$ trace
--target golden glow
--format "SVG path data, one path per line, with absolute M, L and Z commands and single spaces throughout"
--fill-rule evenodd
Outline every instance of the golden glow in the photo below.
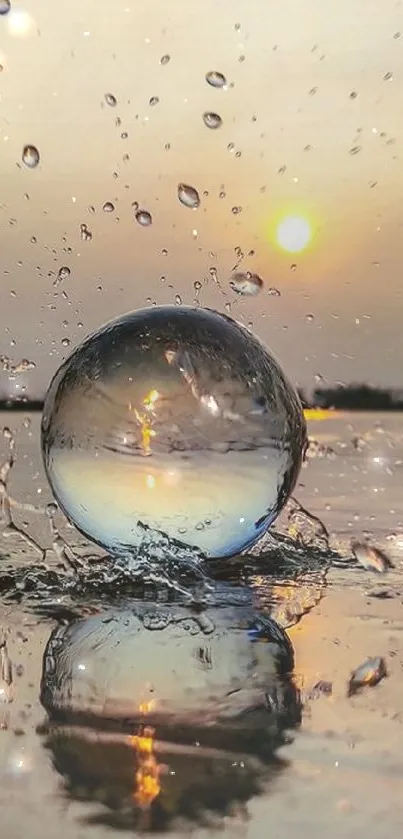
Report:
M 131 744 L 136 753 L 137 761 L 137 766 L 135 774 L 135 784 L 133 792 L 133 799 L 141 809 L 148 809 L 152 803 L 159 794 L 161 790 L 160 777 L 162 767 L 158 763 L 154 751 L 154 738 L 155 732 L 153 728 L 149 727 L 145 727 L 141 734 L 135 735 L 131 737 Z
M 21 9 L 11 9 L 6 20 L 9 34 L 16 37 L 24 37 L 30 34 L 34 26 L 34 22 L 31 16 L 25 11 Z
M 147 411 L 153 411 L 153 407 L 155 403 L 159 397 L 159 393 L 156 389 L 152 389 L 143 400 L 143 404 Z
M 151 447 L 151 439 L 156 436 L 156 433 L 152 426 L 154 416 L 155 416 L 154 406 L 160 395 L 157 390 L 153 389 L 148 393 L 143 400 L 143 405 L 146 412 L 145 414 L 134 409 L 134 413 L 137 421 L 140 427 L 141 441 L 141 445 L 144 456 L 149 456 L 152 454 Z
M 318 421 L 327 419 L 334 413 L 328 410 L 322 409 L 313 408 L 309 409 L 304 409 L 303 413 L 306 420 L 314 420 Z
M 290 253 L 298 253 L 306 249 L 312 239 L 313 234 L 310 222 L 302 216 L 285 216 L 278 224 L 276 228 L 276 240 L 278 245 L 284 250 Z

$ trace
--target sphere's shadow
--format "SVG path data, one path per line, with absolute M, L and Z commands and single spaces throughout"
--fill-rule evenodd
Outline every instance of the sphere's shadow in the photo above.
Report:
M 292 681 L 293 651 L 287 634 L 272 620 L 257 614 L 248 603 L 243 607 L 213 607 L 202 613 L 184 607 L 138 602 L 120 610 L 109 611 L 54 629 L 44 652 L 41 700 L 49 718 L 42 730 L 45 747 L 50 750 L 55 768 L 63 776 L 66 795 L 84 803 L 84 823 L 109 825 L 115 828 L 163 831 L 189 824 L 214 825 L 226 815 L 243 814 L 251 797 L 269 789 L 271 780 L 287 765 L 275 753 L 286 741 L 288 731 L 299 725 L 301 717 L 300 697 Z

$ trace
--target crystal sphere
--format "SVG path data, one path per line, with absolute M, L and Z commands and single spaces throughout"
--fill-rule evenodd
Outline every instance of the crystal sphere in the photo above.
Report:
M 306 426 L 298 397 L 268 349 L 249 330 L 226 315 L 200 308 L 165 306 L 139 310 L 114 320 L 86 339 L 59 368 L 48 389 L 42 419 L 42 450 L 46 472 L 55 497 L 64 512 L 82 533 L 114 554 L 138 550 L 146 531 L 157 531 L 199 550 L 207 557 L 222 557 L 234 555 L 257 541 L 278 515 L 296 483 L 306 443 Z

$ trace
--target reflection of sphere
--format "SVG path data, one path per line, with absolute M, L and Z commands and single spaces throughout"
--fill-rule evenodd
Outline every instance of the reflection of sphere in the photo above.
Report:
M 209 310 L 173 307 L 159 307 L 135 312 L 113 321 L 85 341 L 58 370 L 47 395 L 42 422 L 42 439 L 45 468 L 54 493 L 63 510 L 82 532 L 114 553 L 139 546 L 146 526 L 197 548 L 210 557 L 232 555 L 255 542 L 273 521 L 295 484 L 305 443 L 305 424 L 297 396 L 268 350 L 249 331 L 229 318 Z
M 271 619 L 257 616 L 250 607 L 216 608 L 200 613 L 178 606 L 164 606 L 137 602 L 132 609 L 107 612 L 54 630 L 44 654 L 41 700 L 50 717 L 46 744 L 51 748 L 56 768 L 63 774 L 72 796 L 103 803 L 122 815 L 129 806 L 131 819 L 135 808 L 149 809 L 164 822 L 176 813 L 195 819 L 203 806 L 224 814 L 233 802 L 246 800 L 259 791 L 271 764 L 279 765 L 274 752 L 283 741 L 282 730 L 300 722 L 299 699 L 288 677 L 293 665 L 293 651 L 287 636 Z

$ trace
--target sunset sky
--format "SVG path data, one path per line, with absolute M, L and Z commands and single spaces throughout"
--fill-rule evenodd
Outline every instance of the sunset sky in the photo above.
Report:
M 245 320 L 269 344 L 294 382 L 307 387 L 363 379 L 382 385 L 403 385 L 403 99 L 403 3 L 389 0 L 299 0 L 114 0 L 70 0 L 65 4 L 48 0 L 11 1 L 10 12 L 0 15 L 0 214 L 1 294 L 0 353 L 17 363 L 25 356 L 37 366 L 11 383 L 9 389 L 25 384 L 30 392 L 43 392 L 54 369 L 85 334 L 115 315 L 150 303 L 199 302 Z M 257 272 L 265 282 L 257 296 L 238 299 L 227 283 L 238 260 L 236 248 L 245 255 L 237 270 Z M 196 210 L 182 205 L 176 192 L 181 181 L 198 190 L 201 204 Z M 21 160 L 27 143 L 39 149 L 40 165 L 30 169 Z M 152 214 L 152 224 L 144 227 L 135 220 L 132 202 Z M 219 89 L 208 84 L 204 76 L 213 70 L 222 73 L 228 83 Z M 219 114 L 223 123 L 217 128 L 206 127 L 203 113 Z M 58 284 L 53 283 L 61 266 L 70 270 Z M 93 237 L 83 241 L 79 226 L 86 225 Z M 296 238 L 303 243 L 301 252 L 288 252 Z M 104 94 L 113 94 L 118 104 L 108 105 Z M 105 201 L 114 203 L 113 212 L 103 211 Z

